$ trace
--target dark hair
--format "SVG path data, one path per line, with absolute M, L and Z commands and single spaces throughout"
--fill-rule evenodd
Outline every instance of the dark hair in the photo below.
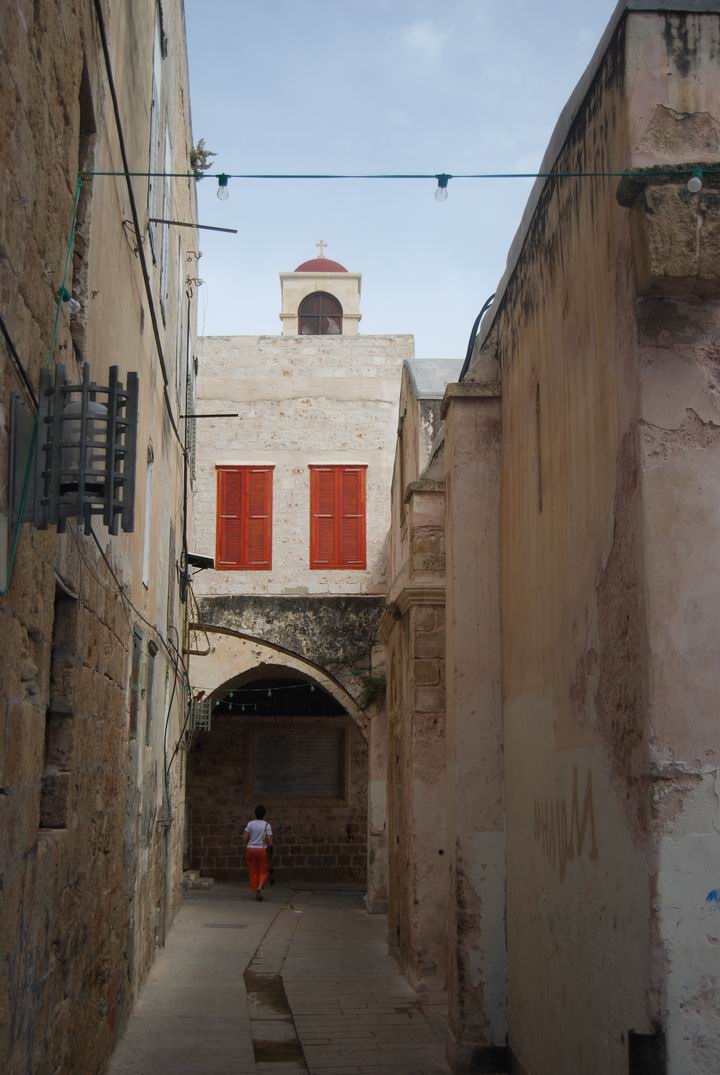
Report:
M 256 819 L 263 819 L 266 814 L 266 808 L 262 805 L 258 805 L 255 809 L 255 815 Z

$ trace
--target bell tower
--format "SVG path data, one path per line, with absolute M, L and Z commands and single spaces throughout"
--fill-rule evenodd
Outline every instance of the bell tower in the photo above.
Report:
M 343 265 L 324 256 L 327 244 L 323 239 L 314 244 L 318 247 L 318 256 L 302 263 L 294 271 L 280 274 L 282 306 L 280 315 L 283 335 L 355 335 L 359 334 L 361 281 L 361 274 L 348 272 Z

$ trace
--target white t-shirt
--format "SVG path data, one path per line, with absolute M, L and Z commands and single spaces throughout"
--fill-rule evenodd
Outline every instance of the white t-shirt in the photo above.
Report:
M 266 846 L 264 840 L 265 835 L 272 838 L 272 830 L 268 822 L 263 819 L 255 819 L 248 822 L 244 831 L 250 834 L 250 838 L 248 842 L 247 846 L 253 848 L 262 848 Z

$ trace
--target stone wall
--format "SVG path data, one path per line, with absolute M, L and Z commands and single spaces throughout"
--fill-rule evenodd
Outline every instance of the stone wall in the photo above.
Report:
M 200 599 L 199 606 L 202 622 L 215 628 L 226 629 L 281 648 L 322 669 L 338 680 L 362 708 L 371 670 L 371 653 L 376 637 L 383 604 L 382 599 L 375 597 L 326 596 L 308 597 L 269 597 L 254 595 L 240 597 L 227 595 Z M 204 667 L 205 662 L 198 658 L 193 662 L 193 678 L 198 685 L 210 685 Z M 224 679 L 230 679 L 243 670 L 236 663 L 236 656 L 228 654 Z M 223 670 L 214 661 L 213 678 L 216 683 Z
M 61 308 L 56 348 L 50 347 L 57 291 L 60 287 L 79 169 L 117 171 L 122 165 L 95 5 L 89 0 L 70 6 L 14 0 L 4 6 L 0 59 L 0 144 L 2 148 L 0 272 L 1 317 L 35 394 L 46 355 L 77 379 L 82 359 L 89 362 L 93 379 L 106 385 L 111 364 L 139 373 L 140 392 L 135 532 L 111 537 L 96 519 L 97 545 L 71 521 L 65 536 L 23 525 L 9 594 L 0 598 L 0 882 L 4 898 L 0 929 L 0 1069 L 9 1073 L 72 1071 L 101 1073 L 179 898 L 183 812 L 183 752 L 177 754 L 168 781 L 174 819 L 168 817 L 162 744 L 166 718 L 168 743 L 175 747 L 184 718 L 184 687 L 172 690 L 184 626 L 169 528 L 174 525 L 179 553 L 182 530 L 182 453 L 170 425 L 168 407 L 178 421 L 185 357 L 184 333 L 178 331 L 178 315 L 187 316 L 184 282 L 185 249 L 174 235 L 168 250 L 168 293 L 161 296 L 162 266 L 148 254 L 151 302 L 146 293 L 135 246 L 148 243 L 147 182 L 134 181 L 142 235 L 130 234 L 131 202 L 124 177 L 86 178 L 79 203 L 78 224 L 66 285 L 81 305 L 76 316 Z M 130 6 L 101 4 L 128 158 L 134 166 L 147 167 L 156 4 L 147 0 Z M 163 5 L 163 86 L 175 164 L 185 169 L 190 141 L 184 30 L 180 0 L 168 0 Z M 3 342 L 0 351 L 0 587 L 5 585 L 10 394 L 17 391 L 32 405 Z M 130 655 L 136 626 L 142 630 L 137 730 L 130 727 Z M 187 182 L 172 189 L 172 205 L 181 219 L 195 219 L 194 188 Z M 145 469 L 150 447 L 154 458 L 155 495 L 151 511 L 145 497 Z M 151 315 L 154 311 L 169 376 L 167 404 Z M 153 532 L 153 556 L 143 581 L 144 529 Z M 153 691 L 144 673 L 151 659 L 150 641 L 155 644 Z
M 274 836 L 273 868 L 276 881 L 337 882 L 364 884 L 366 876 L 367 840 L 367 744 L 354 722 L 349 717 L 328 717 L 308 718 L 267 716 L 259 719 L 227 714 L 214 718 L 212 732 L 199 734 L 188 759 L 188 794 L 190 806 L 191 865 L 205 875 L 236 881 L 246 879 L 242 840 L 245 823 L 254 816 L 256 797 L 253 792 L 253 738 L 256 733 L 295 731 L 309 736 L 325 733 L 329 727 L 345 732 L 348 770 L 345 802 L 263 797 Z

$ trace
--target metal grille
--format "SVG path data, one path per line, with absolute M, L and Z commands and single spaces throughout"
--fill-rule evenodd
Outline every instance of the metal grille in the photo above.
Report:
M 342 797 L 342 783 L 340 765 L 343 758 L 342 745 L 342 733 L 333 732 L 320 734 L 294 733 L 283 733 L 255 734 L 255 773 L 254 794 L 281 797 L 338 798 Z
M 212 707 L 212 703 L 210 699 L 203 700 L 193 700 L 191 704 L 191 713 L 190 718 L 191 731 L 211 731 Z
M 86 533 L 90 532 L 92 516 L 100 515 L 111 534 L 117 534 L 119 524 L 124 532 L 133 532 L 138 392 L 138 379 L 136 373 L 128 373 L 126 390 L 118 379 L 118 366 L 109 369 L 109 385 L 102 386 L 90 381 L 89 365 L 84 363 L 80 385 L 67 382 L 64 365 L 42 371 L 39 407 L 39 440 L 36 460 L 34 521 L 37 528 L 44 529 L 53 524 L 62 532 L 68 518 L 83 518 Z

